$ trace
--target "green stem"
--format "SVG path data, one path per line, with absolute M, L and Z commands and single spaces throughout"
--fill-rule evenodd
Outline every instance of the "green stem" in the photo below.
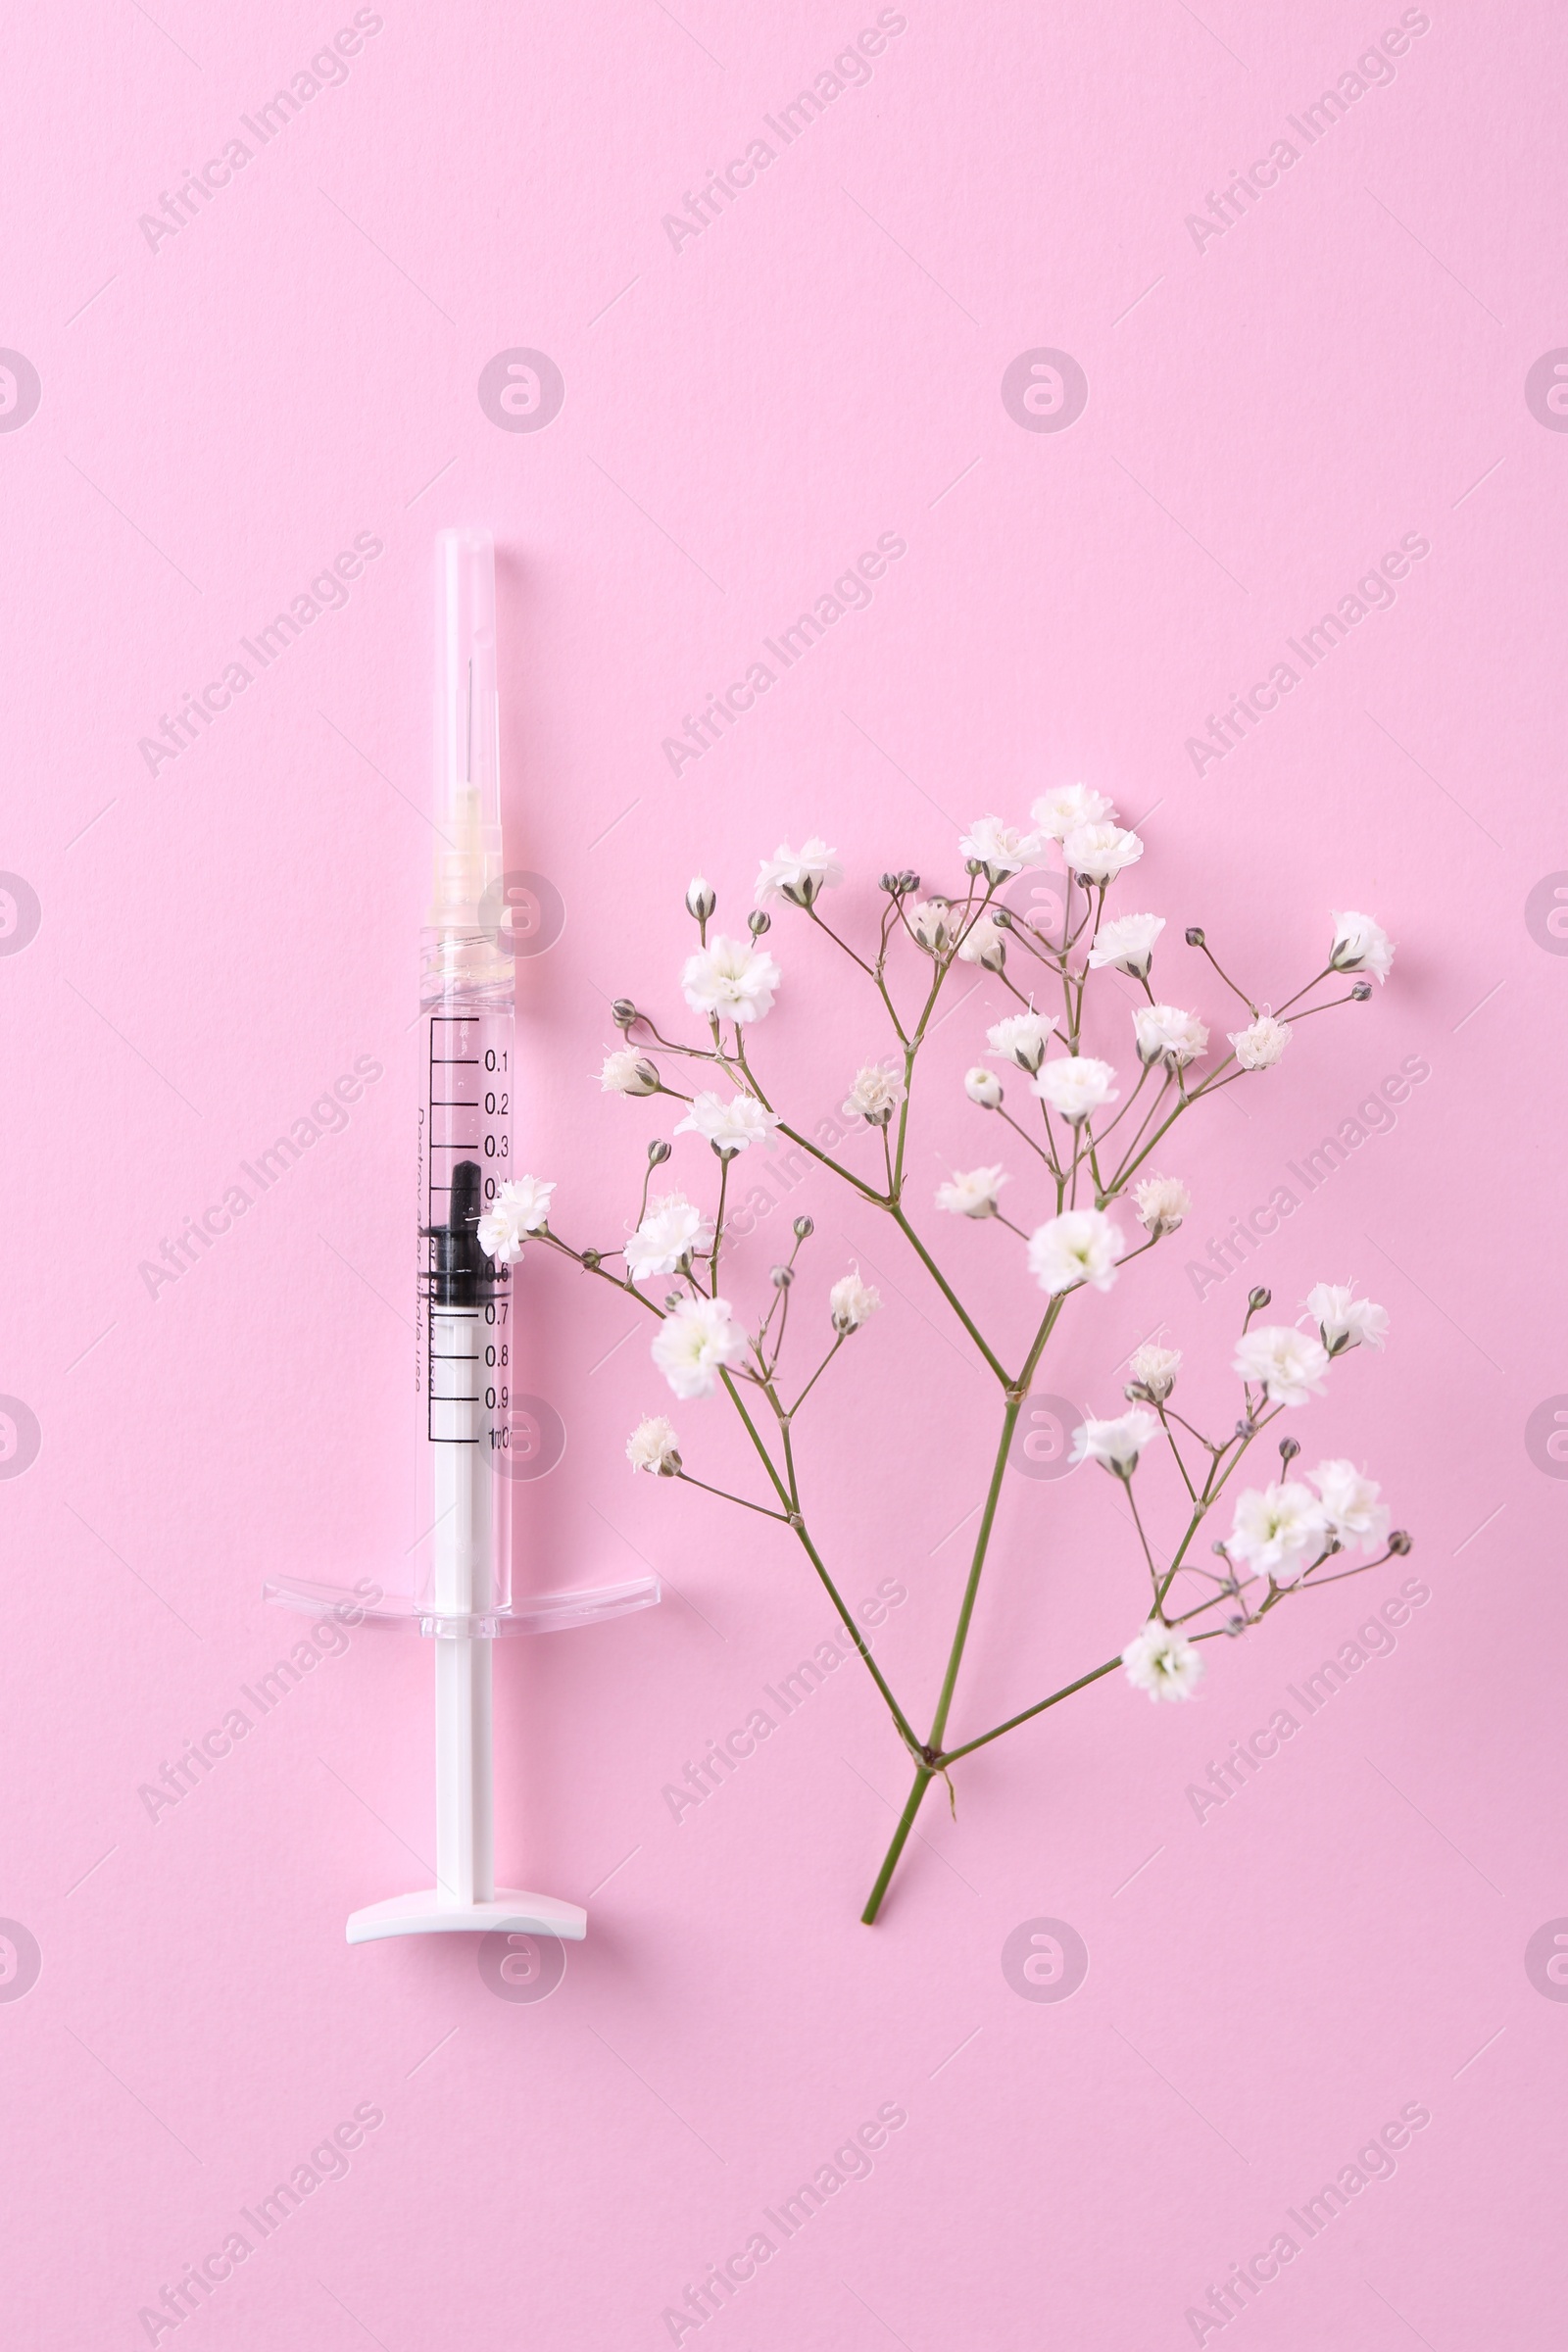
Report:
M 1156 1587 L 1156 1607 L 1162 1609 L 1164 1600 L 1208 1511 L 1218 1500 L 1226 1484 L 1258 1435 L 1276 1419 L 1285 1407 L 1276 1407 L 1253 1425 L 1251 1437 L 1230 1440 L 1215 1452 L 1201 1491 L 1196 1501 L 1190 1522 L 1167 1570 Z M 1220 1466 L 1233 1445 L 1237 1449 L 1222 1471 Z
M 911 1754 L 920 1752 L 917 1736 L 874 1659 L 869 1646 L 842 1597 L 797 1511 L 791 1515 L 796 1535 L 839 1616 L 857 1650 L 888 1707 L 901 1738 Z
M 794 1505 L 790 1490 L 781 1478 L 770 1454 L 747 1409 L 729 1370 L 721 1370 L 720 1378 L 765 1468 L 771 1484 L 787 1513 L 793 1511 Z
M 1138 1508 L 1133 1487 L 1133 1475 L 1128 1475 L 1123 1481 L 1138 1537 L 1150 1571 L 1154 1597 L 1155 1610 L 1159 1607 L 1161 1589 L 1160 1577 L 1153 1558 Z
M 999 1105 L 996 1115 L 1015 1132 L 1031 1151 L 1042 1159 L 1054 1177 L 1059 1175 L 1059 1170 L 1053 1155 L 1034 1139 L 1022 1125 L 1007 1112 L 1004 1105 Z M 1049 1111 L 1046 1115 L 1046 1127 L 1049 1140 L 1050 1132 Z
M 1020 1394 L 1010 1394 L 1004 1410 L 1001 1437 L 972 1557 L 971 1566 L 928 1744 L 931 1749 L 939 1752 L 953 1698 L 986 1559 L 1010 1446 L 1023 1398 Z
M 790 1421 L 796 1416 L 816 1383 L 844 1343 L 847 1333 L 840 1332 L 836 1337 L 832 1346 L 789 1410 Z
M 1254 1020 L 1257 1016 L 1257 1006 L 1252 1001 L 1230 977 L 1219 964 L 1204 941 L 1200 950 L 1224 984 L 1245 1005 Z
M 605 1280 L 619 1293 L 634 1299 L 659 1319 L 663 1320 L 663 1310 L 637 1288 L 629 1275 L 616 1275 L 602 1264 L 588 1265 L 584 1263 L 584 1252 L 575 1250 L 546 1229 L 537 1234 L 534 1238 L 574 1260 L 587 1272 Z M 618 1250 L 601 1254 L 619 1254 Z
M 893 1875 L 914 1823 L 915 1817 L 934 1773 L 930 1767 L 922 1764 L 917 1767 L 910 1792 L 893 1838 L 861 1916 L 862 1924 L 874 1925 Z
M 941 1760 L 944 1768 L 958 1759 L 975 1751 L 1113 1671 L 1121 1661 L 1119 1654 L 1082 1677 L 1004 1722 L 990 1732 L 944 1753 Z
M 717 1292 L 719 1257 L 724 1236 L 724 1214 L 730 1154 L 720 1153 L 720 1186 L 714 1223 L 713 1240 L 710 1260 L 710 1295 L 716 1298 Z
M 778 1132 L 791 1143 L 806 1151 L 814 1159 L 840 1177 L 868 1200 L 878 1205 L 885 1205 L 885 1197 L 873 1186 L 845 1167 L 781 1119 Z
M 820 915 L 813 902 L 806 910 L 811 920 L 877 987 L 885 1002 L 888 1003 L 886 990 L 875 968 L 866 962 Z M 892 1007 L 890 1003 L 887 1006 L 891 1013 Z
M 719 1375 L 748 1432 L 784 1508 L 784 1515 L 806 1552 L 855 1646 L 888 1707 L 902 1739 L 912 1753 L 920 1751 L 917 1737 L 873 1657 L 869 1647 L 810 1538 L 799 1509 L 792 1465 L 788 1485 L 781 1477 L 741 1397 L 729 1371 Z M 786 1459 L 791 1460 L 788 1425 L 781 1414 Z M 777 1399 L 769 1395 L 777 1413 Z
M 1004 1368 L 983 1338 L 978 1329 L 919 1239 L 901 1207 L 890 1210 L 894 1220 L 909 1243 L 960 1321 L 989 1367 L 1004 1386 L 1007 1378 Z
M 1129 1156 L 1118 1169 L 1112 1179 L 1106 1199 L 1124 1191 L 1131 1177 L 1147 1159 L 1175 1122 L 1197 1098 L 1180 1091 L 1178 1102 L 1140 1149 L 1136 1149 L 1144 1130 L 1133 1146 L 1137 1156 Z M 1163 1099 L 1163 1089 L 1155 1104 Z
M 1281 1018 L 1314 987 L 1320 982 L 1333 974 L 1335 967 L 1332 962 L 1316 974 L 1280 1006 L 1274 1017 Z
M 867 1924 L 873 1924 L 934 1770 L 943 1769 L 942 1740 L 954 1696 L 989 1547 L 1005 1468 L 1016 1424 L 1031 1380 L 1063 1305 L 1061 1298 L 1054 1298 L 1037 1333 L 1018 1385 L 1008 1388 L 1001 1436 L 973 1553 L 966 1587 L 929 1740 L 923 1751 L 910 1742 L 922 1760 L 906 1807 L 861 1919 Z
M 676 1475 L 679 1481 L 786 1525 L 789 1521 L 786 1513 L 772 1509 L 712 1486 L 682 1469 Z

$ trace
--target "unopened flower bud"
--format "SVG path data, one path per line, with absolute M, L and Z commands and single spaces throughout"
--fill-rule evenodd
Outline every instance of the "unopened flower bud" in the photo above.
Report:
M 1224 1540 L 1216 1540 L 1211 1543 L 1211 1552 L 1215 1555 L 1221 1557 L 1227 1557 Z
M 879 878 L 879 888 L 888 895 L 895 895 L 898 891 L 900 885 L 898 876 L 890 872 L 883 872 Z
M 963 1082 L 966 1095 L 971 1102 L 982 1107 L 997 1110 L 1004 1101 L 1004 1090 L 995 1073 L 977 1064 L 967 1072 Z
M 1373 993 L 1370 981 L 1362 979 L 1356 982 L 1349 993 L 1352 1002 L 1367 1002 Z
M 764 909 L 756 909 L 749 915 L 748 923 L 752 936 L 760 938 L 771 927 L 771 917 Z
M 598 1270 L 602 1261 L 601 1254 L 597 1250 L 587 1249 L 581 1254 L 581 1262 L 585 1269 L 591 1271 Z
M 1270 1304 L 1272 1293 L 1266 1288 L 1260 1286 L 1252 1289 L 1249 1295 L 1249 1312 L 1257 1313 Z
M 1200 949 L 1205 946 L 1205 934 L 1201 928 L 1196 926 L 1187 928 L 1185 934 L 1186 943 L 1190 946 Z
M 965 871 L 972 876 L 978 876 L 985 871 L 984 863 L 981 859 L 971 858 L 965 861 Z
M 705 877 L 697 876 L 691 881 L 686 894 L 685 903 L 688 910 L 696 920 L 705 921 L 713 914 L 716 905 L 716 895 Z
M 1279 1452 L 1283 1463 L 1287 1465 L 1298 1455 L 1301 1449 L 1298 1441 L 1290 1436 L 1280 1442 Z
M 917 891 L 920 886 L 920 876 L 913 869 L 905 869 L 898 877 L 900 890 L 906 894 Z
M 998 928 L 1004 930 L 1011 930 L 1013 920 L 1011 911 L 1004 905 L 998 905 L 991 909 L 991 919 Z
M 771 1269 L 771 1281 L 774 1288 L 781 1291 L 789 1289 L 795 1278 L 793 1269 L 788 1264 L 778 1264 Z
M 1398 1556 L 1405 1556 L 1411 1551 L 1413 1540 L 1408 1531 L 1396 1530 L 1390 1534 L 1388 1541 L 1389 1553 Z
M 683 1303 L 683 1295 L 677 1292 L 671 1292 L 665 1296 L 664 1304 L 666 1310 L 673 1311 Z
M 804 1241 L 809 1238 L 814 1231 L 814 1222 L 809 1215 L 801 1215 L 794 1220 L 793 1230 L 797 1240 Z
M 1250 1440 L 1256 1433 L 1256 1425 L 1250 1418 L 1245 1417 L 1238 1420 L 1234 1434 L 1238 1440 Z
M 656 1139 L 648 1146 L 648 1158 L 651 1166 L 660 1166 L 670 1158 L 673 1148 L 667 1140 Z
M 636 1007 L 630 1000 L 622 998 L 614 1001 L 612 1008 L 612 1018 L 616 1026 L 626 1031 L 639 1017 Z

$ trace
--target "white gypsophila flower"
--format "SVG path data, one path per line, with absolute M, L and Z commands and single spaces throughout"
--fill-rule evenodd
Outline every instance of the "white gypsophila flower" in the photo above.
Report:
M 755 1143 L 770 1144 L 779 1124 L 779 1118 L 750 1095 L 738 1094 L 725 1103 L 715 1091 L 700 1092 L 693 1100 L 687 1116 L 676 1124 L 673 1133 L 693 1132 L 708 1141 L 720 1155 L 729 1158 Z
M 982 1065 L 975 1065 L 964 1075 L 964 1088 L 969 1100 L 977 1105 L 990 1109 L 1000 1108 L 1004 1098 L 1004 1092 L 1000 1080 Z
M 1133 1014 L 1138 1054 L 1146 1067 L 1161 1060 L 1169 1070 L 1183 1068 L 1205 1052 L 1209 1034 L 1206 1025 L 1195 1014 L 1164 1004 L 1137 1007 Z
M 1136 1406 L 1124 1414 L 1108 1419 L 1088 1418 L 1075 1430 L 1071 1457 L 1074 1463 L 1090 1460 L 1100 1462 L 1117 1475 L 1127 1477 L 1136 1467 L 1141 1451 L 1158 1435 L 1160 1425 L 1154 1414 Z
M 1090 967 L 1111 966 L 1137 978 L 1148 978 L 1154 943 L 1165 926 L 1165 919 L 1152 914 L 1130 914 L 1102 923 L 1096 933 L 1088 960 Z
M 1025 1012 L 1006 1016 L 987 1029 L 988 1043 L 993 1053 L 1005 1057 L 1030 1074 L 1038 1070 L 1045 1057 L 1048 1041 L 1056 1025 L 1054 1015 L 1031 1009 Z
M 1004 1169 L 998 1165 L 978 1168 L 965 1172 L 956 1171 L 951 1179 L 938 1187 L 935 1197 L 936 1205 L 943 1210 L 972 1218 L 985 1218 L 997 1213 L 999 1192 L 1003 1184 L 1009 1180 Z
M 1290 1406 L 1304 1405 L 1312 1395 L 1321 1394 L 1330 1357 L 1317 1339 L 1293 1327 L 1263 1325 L 1241 1334 L 1231 1367 L 1246 1383 L 1260 1386 L 1267 1400 Z
M 1188 1189 L 1180 1179 L 1152 1174 L 1132 1188 L 1138 1219 L 1152 1238 L 1158 1238 L 1177 1229 L 1193 1206 Z
M 981 866 L 993 887 L 1028 866 L 1038 863 L 1045 844 L 1040 833 L 1025 834 L 992 814 L 976 819 L 959 841 L 960 857 Z
M 845 1116 L 862 1118 L 872 1125 L 887 1126 L 895 1110 L 905 1102 L 906 1090 L 902 1077 L 878 1064 L 862 1066 L 857 1073 L 842 1107 Z
M 716 894 L 705 877 L 699 875 L 693 878 L 688 887 L 685 898 L 686 909 L 700 922 L 705 921 L 710 917 L 716 907 Z
M 940 954 L 951 945 L 955 928 L 953 909 L 950 902 L 939 897 L 917 903 L 908 912 L 909 926 L 917 943 L 929 953 Z
M 651 1202 L 639 1226 L 625 1246 L 624 1256 L 628 1274 L 634 1282 L 677 1272 L 683 1263 L 711 1245 L 713 1236 L 701 1211 L 680 1193 L 659 1197 Z
M 1029 1239 L 1027 1263 L 1043 1291 L 1055 1296 L 1083 1284 L 1107 1292 L 1116 1278 L 1116 1265 L 1125 1246 L 1123 1235 L 1102 1211 L 1092 1209 L 1069 1210 L 1039 1227 Z
M 990 913 L 984 913 L 975 917 L 966 928 L 957 952 L 958 960 L 982 966 L 994 972 L 1002 972 L 1005 962 L 1007 934 Z
M 1178 1630 L 1156 1621 L 1148 1623 L 1120 1654 L 1130 1684 L 1146 1692 L 1152 1701 L 1178 1701 L 1192 1698 L 1204 1671 L 1204 1659 L 1193 1643 Z
M 538 1231 L 546 1224 L 555 1184 L 528 1175 L 502 1184 L 491 1204 L 477 1222 L 477 1237 L 481 1250 L 497 1264 L 512 1265 L 521 1257 L 524 1236 Z
M 1392 967 L 1396 948 L 1384 929 L 1369 915 L 1349 910 L 1335 912 L 1335 931 L 1331 954 L 1331 968 L 1345 973 L 1367 972 L 1384 983 Z
M 1032 1081 L 1032 1092 L 1072 1125 L 1080 1124 L 1095 1110 L 1120 1099 L 1111 1083 L 1116 1073 L 1110 1064 L 1091 1056 L 1071 1054 L 1045 1062 Z
M 1247 1027 L 1236 1033 L 1227 1033 L 1238 1063 L 1246 1070 L 1256 1070 L 1269 1067 L 1279 1060 L 1291 1036 L 1291 1027 L 1266 1012 L 1259 1015 Z
M 1145 1392 L 1156 1402 L 1162 1402 L 1171 1393 L 1182 1362 L 1181 1352 L 1152 1342 L 1142 1344 L 1128 1359 L 1129 1381 Z
M 634 1472 L 643 1471 L 662 1476 L 673 1476 L 679 1474 L 681 1462 L 676 1434 L 668 1420 L 661 1415 L 643 1419 L 629 1438 L 625 1446 L 626 1457 Z
M 523 1242 L 520 1232 L 511 1219 L 493 1206 L 478 1219 L 476 1230 L 478 1243 L 485 1255 L 496 1265 L 509 1266 L 517 1262 L 522 1255 Z
M 1263 1490 L 1246 1490 L 1236 1499 L 1233 1528 L 1225 1548 L 1231 1561 L 1283 1587 L 1295 1582 L 1326 1549 L 1329 1528 L 1319 1499 L 1305 1485 L 1287 1480 L 1271 1484 Z
M 846 1334 L 857 1329 L 882 1305 L 879 1291 L 862 1283 L 858 1270 L 839 1278 L 830 1288 L 829 1298 L 831 1319 L 836 1330 Z
M 631 1097 L 651 1095 L 660 1089 L 660 1076 L 656 1065 L 646 1056 L 628 1047 L 608 1053 L 603 1064 L 600 1077 L 602 1091 L 612 1091 Z
M 683 1299 L 666 1313 L 652 1344 L 652 1358 L 679 1399 L 690 1400 L 712 1395 L 720 1370 L 739 1361 L 746 1351 L 746 1335 L 733 1319 L 728 1302 L 721 1298 L 695 1298 Z
M 538 1232 L 547 1223 L 551 1200 L 556 1184 L 526 1174 L 501 1184 L 496 1198 L 496 1207 L 505 1209 L 522 1233 Z
M 1138 834 L 1108 822 L 1092 822 L 1078 826 L 1066 836 L 1062 844 L 1062 857 L 1068 871 L 1088 883 L 1104 884 L 1142 857 L 1144 845 Z
M 688 958 L 682 972 L 682 986 L 686 1001 L 692 1009 L 742 1023 L 763 1017 L 771 1008 L 781 974 L 771 956 L 749 939 L 740 941 L 718 936 Z
M 1386 1541 L 1390 1517 L 1389 1507 L 1379 1501 L 1380 1484 L 1367 1478 L 1348 1459 L 1337 1458 L 1324 1461 L 1308 1475 L 1317 1488 L 1324 1518 L 1330 1531 L 1347 1548 L 1354 1543 L 1367 1551 Z
M 775 895 L 798 906 L 808 907 L 823 889 L 842 885 L 845 873 L 836 854 L 820 837 L 811 836 L 797 853 L 781 843 L 772 858 L 761 861 L 755 894 L 759 905 Z
M 1381 1351 L 1391 1324 L 1387 1309 L 1369 1300 L 1354 1297 L 1351 1286 L 1317 1283 L 1309 1293 L 1303 1305 L 1318 1324 L 1323 1345 L 1332 1356 L 1361 1344 Z
M 1054 787 L 1032 803 L 1031 815 L 1044 838 L 1061 843 L 1073 832 L 1115 817 L 1114 808 L 1108 799 L 1081 782 Z

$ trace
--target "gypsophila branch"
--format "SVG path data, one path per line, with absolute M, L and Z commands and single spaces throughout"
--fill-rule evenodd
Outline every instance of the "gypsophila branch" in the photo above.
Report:
M 1273 1013 L 1260 1013 L 1195 926 L 1186 937 L 1250 1019 L 1221 1047 L 1200 1015 L 1164 1002 L 1153 977 L 1163 917 L 1106 914 L 1108 890 L 1144 850 L 1096 790 L 1071 784 L 1035 801 L 1032 833 L 984 816 L 961 838 L 953 885 L 924 885 L 912 867 L 885 873 L 870 924 L 826 919 L 818 901 L 845 881 L 836 854 L 817 838 L 763 860 L 742 937 L 717 926 L 718 893 L 699 877 L 685 894 L 698 941 L 679 977 L 701 1043 L 671 1035 L 625 998 L 612 1008 L 625 1043 L 604 1062 L 604 1091 L 685 1103 L 675 1134 L 708 1142 L 720 1166 L 705 1208 L 670 1176 L 656 1196 L 652 1175 L 672 1157 L 669 1142 L 650 1146 L 634 1227 L 613 1250 L 572 1250 L 548 1227 L 549 1186 L 529 1177 L 503 1184 L 478 1223 L 480 1247 L 511 1265 L 532 1239 L 633 1298 L 656 1318 L 652 1360 L 680 1403 L 722 1394 L 764 1469 L 771 1506 L 686 1470 L 672 1424 L 652 1415 L 630 1436 L 627 1460 L 789 1528 L 875 1688 L 914 1774 L 862 1916 L 875 1920 L 931 1783 L 959 1761 L 1116 1671 L 1152 1699 L 1190 1697 L 1205 1664 L 1198 1644 L 1252 1632 L 1289 1597 L 1369 1572 L 1411 1547 L 1355 1463 L 1333 1456 L 1298 1472 L 1297 1438 L 1280 1441 L 1280 1476 L 1245 1489 L 1237 1475 L 1265 1431 L 1325 1394 L 1329 1368 L 1353 1349 L 1382 1348 L 1389 1318 L 1346 1286 L 1317 1284 L 1294 1324 L 1266 1323 L 1267 1290 L 1253 1289 L 1232 1346 L 1243 1409 L 1229 1435 L 1216 1440 L 1170 1401 L 1173 1385 L 1197 1379 L 1175 1349 L 1148 1341 L 1127 1359 L 1126 1411 L 1077 1427 L 1072 1460 L 1102 1462 L 1125 1488 L 1145 1591 L 1143 1620 L 1122 1651 L 985 1732 L 946 1745 L 989 1566 L 1021 1543 L 1004 1502 L 1024 1408 L 1069 1299 L 1076 1319 L 1181 1225 L 1193 1205 L 1185 1184 L 1149 1166 L 1180 1120 L 1220 1090 L 1277 1064 L 1301 1020 L 1368 998 L 1393 964 L 1393 946 L 1370 916 L 1339 912 L 1328 960 Z M 780 1141 L 804 1153 L 816 1180 L 886 1215 L 919 1281 L 930 1283 L 1002 1396 L 968 1565 L 924 1740 L 875 1657 L 806 1517 L 797 1418 L 882 1301 L 857 1269 L 809 1281 L 810 1214 L 794 1218 L 795 1243 L 754 1305 L 730 1303 L 763 1288 L 742 1250 L 743 1153 Z M 887 1031 L 848 1085 L 845 1114 L 881 1131 L 882 1186 L 855 1172 L 784 1112 L 785 1086 L 761 1080 L 753 1033 L 785 982 L 771 952 L 776 919 L 850 960 L 875 991 L 863 1004 Z M 993 1013 L 964 1092 L 1028 1150 L 1024 1177 L 1000 1207 L 997 1191 L 1016 1173 L 999 1164 L 956 1173 L 936 1192 L 935 1209 L 992 1221 L 1011 1271 L 967 1304 L 915 1221 L 909 1192 L 915 1118 L 943 1120 L 929 1081 L 929 1036 L 986 988 Z M 1010 878 L 1060 856 L 1060 942 L 996 899 Z M 1005 1369 L 1014 1343 L 985 1335 L 1029 1279 L 1046 1295 L 1016 1377 Z M 993 1063 L 1023 1072 L 1041 1102 L 1039 1135 L 1006 1106 Z M 669 1086 L 654 1054 L 706 1064 L 700 1092 Z M 1041 965 L 1060 1012 L 1039 1012 L 1024 980 Z M 957 961 L 975 973 L 966 995 L 936 1011 Z M 1223 1505 L 1234 1521 L 1200 1560 L 1194 1546 Z M 859 1378 L 887 1361 L 875 1336 L 858 1338 Z M 787 1407 L 784 1370 L 805 1344 L 807 1377 Z M 1167 1508 L 1176 1541 L 1162 1569 L 1155 1515 Z M 1331 977 L 1351 983 L 1345 995 L 1309 1003 Z M 1090 985 L 1120 972 L 1137 993 Z M 1188 1464 L 1178 1430 L 1203 1457 Z M 662 1305 L 640 1286 L 664 1283 Z

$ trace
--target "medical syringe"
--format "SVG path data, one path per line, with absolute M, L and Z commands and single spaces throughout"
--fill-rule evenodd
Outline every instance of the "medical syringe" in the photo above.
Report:
M 268 1597 L 312 1611 L 346 1600 L 371 1624 L 401 1625 L 436 1641 L 436 1886 L 355 1911 L 346 1930 L 351 1943 L 405 1934 L 461 1931 L 542 1933 L 572 1940 L 585 1935 L 587 1915 L 571 1902 L 494 1886 L 491 1643 L 500 1637 L 592 1623 L 659 1601 L 657 1578 L 514 1598 L 511 1493 L 533 1469 L 528 1403 L 516 1394 L 515 1273 L 487 1255 L 479 1238 L 483 1216 L 511 1176 L 515 1094 L 514 969 L 502 853 L 494 548 L 488 530 L 448 530 L 437 539 L 437 663 L 434 881 L 420 962 L 419 1247 L 416 1367 L 418 1471 L 413 1591 L 367 1603 L 361 1595 L 314 1583 L 274 1580 Z
M 511 1595 L 511 1483 L 496 1458 L 510 1437 L 512 1285 L 478 1246 L 477 1223 L 510 1171 L 514 1013 L 514 964 L 501 936 L 502 849 L 494 556 L 489 533 L 448 531 L 438 540 L 435 849 L 432 900 L 421 944 L 420 999 L 425 1099 L 420 1126 L 420 1301 L 416 1389 L 424 1407 L 417 1506 L 416 1587 L 429 1609 L 455 1624 L 508 1605 Z M 436 1649 L 436 1894 L 440 1907 L 462 1910 L 492 1900 L 491 1651 L 488 1640 L 456 1629 Z

